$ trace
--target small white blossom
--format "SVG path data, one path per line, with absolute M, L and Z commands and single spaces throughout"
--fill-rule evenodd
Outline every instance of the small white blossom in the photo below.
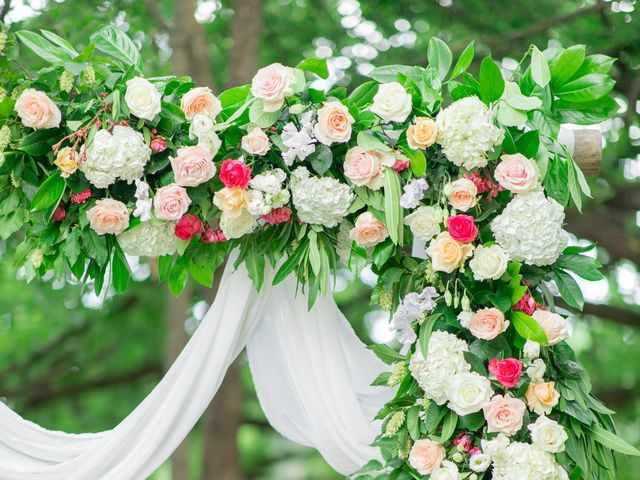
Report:
M 403 188 L 404 192 L 400 199 L 400 204 L 403 208 L 410 209 L 417 208 L 421 199 L 424 198 L 424 193 L 428 188 L 428 184 L 425 179 L 420 178 L 406 184 Z
M 543 381 L 543 378 L 546 372 L 546 366 L 543 360 L 539 358 L 536 358 L 527 369 L 526 372 L 530 379 L 534 382 L 539 382 Z
M 311 122 L 312 112 L 308 110 L 301 118 L 301 127 L 299 131 L 295 124 L 291 122 L 287 123 L 283 128 L 281 136 L 283 143 L 288 149 L 286 152 L 283 152 L 283 159 L 288 166 L 292 165 L 296 158 L 301 161 L 305 159 L 315 151 L 316 147 L 316 140 L 313 134 L 313 126 Z

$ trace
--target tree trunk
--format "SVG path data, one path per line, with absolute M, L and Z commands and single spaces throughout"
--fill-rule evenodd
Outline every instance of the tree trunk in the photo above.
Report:
M 249 83 L 254 75 L 258 65 L 259 45 L 262 34 L 262 0 L 234 0 L 234 17 L 231 29 L 233 44 L 231 52 L 229 78 L 227 83 L 228 87 Z
M 213 83 L 211 63 L 209 58 L 205 32 L 203 27 L 196 21 L 194 16 L 196 4 L 196 0 L 175 0 L 174 19 L 169 29 L 172 49 L 173 72 L 178 75 L 189 75 L 199 86 L 209 86 L 213 89 Z

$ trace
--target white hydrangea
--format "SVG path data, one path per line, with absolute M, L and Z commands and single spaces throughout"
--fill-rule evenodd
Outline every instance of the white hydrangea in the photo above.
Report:
M 334 227 L 348 214 L 348 210 L 354 198 L 354 194 L 349 186 L 329 177 L 312 177 L 306 167 L 298 167 L 292 174 L 290 184 L 293 202 L 300 220 L 305 223 L 322 225 L 326 227 Z
M 492 114 L 486 106 L 478 97 L 470 96 L 458 100 L 445 109 L 438 113 L 436 118 L 437 134 L 437 143 L 441 145 L 446 156 L 453 163 L 468 170 L 486 166 L 487 162 L 486 154 L 503 141 L 504 132 L 493 124 Z
M 130 183 L 134 180 L 142 177 L 145 166 L 151 157 L 151 150 L 145 143 L 143 135 L 129 127 L 117 125 L 113 129 L 113 134 L 104 128 L 97 132 L 84 152 L 86 156 L 86 161 L 80 163 L 79 169 L 83 172 L 90 183 L 98 188 L 106 188 L 112 184 L 119 178 Z
M 513 442 L 492 457 L 493 463 L 493 480 L 566 480 L 568 477 L 566 472 L 556 461 L 554 456 L 532 445 L 518 442 Z
M 159 257 L 165 255 L 170 255 L 176 252 L 175 222 L 161 222 L 151 221 L 141 223 L 137 226 L 126 231 L 118 235 L 117 239 L 124 253 L 133 256 Z
M 410 372 L 424 391 L 426 396 L 441 406 L 449 400 L 445 392 L 455 374 L 471 371 L 470 366 L 464 358 L 464 352 L 468 350 L 468 344 L 451 333 L 440 331 L 434 331 L 429 339 L 427 360 L 425 360 L 420 350 L 416 350 L 410 361 Z
M 565 217 L 562 206 L 552 199 L 546 198 L 541 188 L 531 192 L 518 195 L 511 200 L 500 215 L 495 218 L 491 225 L 496 241 L 508 254 L 512 260 L 532 265 L 542 266 L 554 263 L 568 244 L 568 233 L 561 228 Z

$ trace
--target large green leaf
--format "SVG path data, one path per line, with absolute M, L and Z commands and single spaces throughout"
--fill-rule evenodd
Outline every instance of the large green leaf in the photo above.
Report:
M 73 56 L 65 49 L 53 44 L 45 38 L 37 33 L 29 31 L 23 30 L 16 32 L 16 35 L 20 41 L 42 59 L 54 65 L 60 64 L 73 59 Z
M 403 241 L 403 211 L 400 205 L 401 189 L 399 178 L 396 172 L 387 167 L 384 177 L 384 206 L 386 225 L 391 239 L 395 244 L 402 245 Z
M 575 45 L 568 48 L 556 59 L 552 62 L 551 75 L 551 84 L 554 89 L 563 85 L 572 78 L 572 77 L 580 67 L 585 57 L 585 45 Z
M 379 83 L 375 81 L 370 81 L 362 84 L 355 88 L 349 96 L 348 99 L 356 105 L 357 107 L 362 108 L 370 104 L 377 91 L 379 87 Z
M 452 63 L 452 53 L 446 43 L 437 37 L 432 37 L 429 42 L 428 47 L 428 58 L 429 66 L 435 68 L 438 73 L 439 78 L 442 80 L 447 76 Z
M 130 67 L 135 66 L 139 71 L 141 68 L 141 58 L 139 50 L 130 38 L 121 30 L 114 26 L 109 25 L 92 35 L 91 39 L 95 44 L 98 50 L 116 59 L 121 65 L 125 71 Z
M 479 81 L 480 79 L 479 90 L 481 99 L 488 104 L 496 101 L 501 98 L 505 88 L 505 82 L 498 66 L 491 57 L 485 57 L 481 63 Z
M 296 67 L 297 69 L 310 72 L 315 74 L 321 78 L 324 79 L 328 78 L 329 74 L 327 63 L 326 59 L 322 58 L 310 57 L 301 61 Z
M 31 205 L 32 209 L 37 210 L 37 211 L 46 209 L 56 204 L 60 199 L 64 191 L 66 184 L 65 180 L 61 177 L 59 172 L 57 170 L 43 182 L 32 199 Z
M 533 81 L 538 85 L 543 88 L 549 84 L 551 77 L 548 61 L 542 52 L 537 47 L 533 46 L 531 57 L 531 73 Z
M 571 306 L 581 310 L 584 305 L 584 300 L 582 292 L 579 286 L 573 277 L 565 271 L 560 270 L 556 270 L 550 273 L 553 280 L 554 280 L 558 288 L 560 295 L 565 302 Z
M 516 330 L 520 336 L 526 339 L 534 341 L 543 345 L 548 345 L 548 340 L 545 331 L 534 318 L 521 311 L 513 311 L 510 316 L 510 318 Z
M 79 54 L 73 46 L 66 40 L 54 33 L 45 29 L 41 29 L 40 31 L 44 37 L 45 37 L 51 42 L 59 47 L 63 50 L 69 55 L 73 58 L 77 57 Z
M 605 74 L 594 74 L 587 75 L 566 83 L 556 90 L 556 93 L 561 100 L 574 103 L 589 102 L 600 99 L 611 92 L 615 85 L 615 81 L 609 76 Z
M 116 292 L 123 292 L 127 289 L 131 275 L 130 267 L 124 254 L 118 243 L 114 241 L 115 245 L 112 261 L 112 282 Z
M 473 41 L 467 45 L 467 46 L 464 50 L 460 55 L 452 71 L 450 79 L 454 79 L 464 73 L 471 64 L 473 60 L 475 52 L 474 48 L 475 42 Z
M 419 67 L 415 67 L 403 65 L 389 65 L 387 66 L 378 67 L 371 71 L 367 76 L 379 82 L 384 83 L 392 82 L 397 80 L 398 74 L 403 75 L 416 81 L 420 81 L 422 78 L 422 69 Z
M 20 140 L 20 149 L 31 156 L 37 157 L 38 156 L 43 156 L 47 154 L 52 150 L 51 146 L 59 137 L 57 129 L 40 129 L 42 130 L 37 130 L 26 135 Z
M 597 424 L 590 427 L 589 428 L 592 438 L 604 446 L 622 454 L 632 456 L 640 456 L 640 451 L 631 445 L 614 433 Z

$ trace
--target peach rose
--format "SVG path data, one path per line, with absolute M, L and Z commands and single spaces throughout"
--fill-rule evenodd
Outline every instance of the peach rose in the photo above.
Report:
M 257 127 L 242 137 L 241 142 L 242 149 L 249 153 L 249 154 L 262 156 L 267 154 L 270 149 L 270 142 L 268 136 L 258 127 Z
M 495 395 L 488 404 L 483 407 L 484 416 L 487 422 L 489 433 L 503 433 L 509 436 L 516 434 L 523 427 L 523 419 L 526 408 L 525 404 L 522 400 L 509 396 Z
M 329 146 L 333 143 L 343 143 L 348 141 L 351 136 L 354 119 L 350 114 L 347 107 L 338 101 L 326 102 L 318 111 L 318 116 L 314 131 L 316 138 L 322 143 Z
M 547 415 L 551 413 L 553 407 L 557 405 L 560 395 L 555 389 L 555 382 L 541 382 L 535 383 L 531 382 L 525 395 L 525 396 L 529 409 L 539 415 Z
M 446 454 L 444 447 L 440 444 L 432 440 L 426 439 L 422 439 L 415 442 L 410 451 L 409 458 L 409 462 L 412 468 L 422 475 L 426 475 L 430 474 L 441 466 Z
M 439 271 L 450 273 L 463 265 L 465 260 L 473 253 L 474 246 L 470 244 L 465 244 L 458 242 L 452 238 L 448 232 L 441 232 L 430 243 L 427 249 L 427 254 L 431 257 L 433 269 Z
M 450 204 L 454 209 L 465 212 L 475 206 L 477 202 L 477 187 L 472 181 L 466 178 L 461 178 L 446 185 L 444 189 L 444 192 L 447 197 Z
M 216 167 L 213 161 L 213 156 L 208 148 L 201 146 L 191 146 L 178 149 L 176 157 L 171 157 L 170 160 L 174 174 L 175 184 L 185 187 L 194 187 L 206 182 L 212 178 L 216 172 Z
M 251 92 L 255 97 L 263 100 L 265 112 L 273 112 L 277 111 L 282 107 L 285 98 L 294 93 L 294 85 L 296 81 L 294 70 L 279 63 L 275 63 L 260 69 L 252 79 Z
M 242 214 L 248 203 L 248 191 L 241 188 L 228 188 L 226 187 L 214 193 L 213 203 L 223 212 L 226 217 L 233 218 L 240 216 Z
M 90 227 L 99 235 L 112 234 L 121 234 L 129 225 L 129 211 L 125 204 L 116 200 L 107 198 L 97 200 L 95 205 L 87 211 L 87 217 L 90 223 Z
M 61 113 L 59 109 L 45 93 L 34 89 L 28 88 L 18 98 L 14 107 L 23 124 L 27 127 L 35 129 L 42 129 L 55 128 L 59 126 L 61 121 Z
M 388 232 L 386 226 L 378 220 L 369 212 L 366 212 L 359 215 L 355 223 L 355 227 L 350 230 L 349 237 L 359 245 L 366 248 L 368 247 L 372 247 L 384 241 L 388 236 Z
M 520 154 L 514 154 L 512 155 L 501 155 L 501 161 L 495 169 L 494 175 L 499 184 L 506 189 L 514 193 L 522 193 L 530 191 L 538 185 L 538 172 L 536 166 L 532 161 Z
M 365 186 L 373 190 L 377 190 L 382 187 L 384 179 L 383 173 L 384 167 L 391 167 L 395 162 L 395 157 L 393 153 L 382 152 L 373 150 L 368 151 L 356 146 L 348 150 L 345 157 L 344 166 L 344 171 L 345 175 L 354 185 L 361 186 Z
M 437 128 L 434 119 L 427 117 L 415 117 L 415 123 L 409 126 L 406 133 L 407 138 L 407 142 L 410 148 L 415 149 L 420 149 L 424 150 L 435 143 L 437 135 Z
M 191 121 L 196 114 L 205 114 L 214 118 L 219 114 L 222 109 L 220 101 L 212 92 L 210 88 L 206 87 L 197 87 L 192 89 L 183 96 L 181 102 L 181 107 L 187 120 Z
M 487 340 L 492 340 L 505 331 L 509 325 L 509 322 L 505 320 L 504 314 L 497 308 L 484 308 L 477 311 L 471 315 L 468 328 L 476 338 Z
M 191 201 L 185 188 L 174 183 L 163 187 L 157 191 L 153 201 L 155 214 L 158 219 L 173 221 L 178 221 L 187 211 Z
M 554 345 L 568 338 L 569 338 L 569 325 L 566 319 L 559 315 L 542 309 L 538 309 L 531 315 L 540 325 L 545 331 L 549 345 Z
M 62 173 L 61 174 L 62 178 L 67 178 L 78 170 L 78 156 L 77 152 L 70 147 L 65 147 L 59 151 L 54 162 L 58 167 Z

